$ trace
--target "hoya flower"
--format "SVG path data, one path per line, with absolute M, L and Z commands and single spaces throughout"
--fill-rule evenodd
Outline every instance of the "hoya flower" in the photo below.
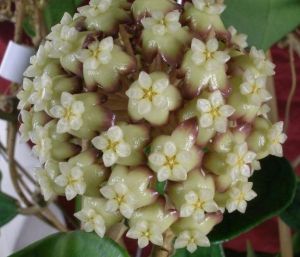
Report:
M 214 200 L 214 191 L 209 189 L 202 188 L 197 191 L 199 192 L 192 191 L 188 192 L 184 197 L 186 202 L 181 207 L 180 212 L 180 216 L 183 217 L 188 217 L 193 216 L 193 218 L 199 222 L 203 221 L 205 217 L 205 213 L 215 212 L 219 210 L 218 206 Z
M 229 32 L 231 36 L 231 42 L 239 47 L 241 50 L 246 48 L 248 46 L 247 39 L 247 35 L 243 34 L 239 34 L 236 29 L 232 26 L 231 25 L 228 29 Z
M 181 248 L 185 248 L 191 253 L 195 252 L 197 250 L 198 246 L 201 247 L 208 247 L 210 246 L 210 242 L 207 236 L 200 231 L 194 230 L 192 231 L 184 231 L 179 234 L 175 241 L 174 246 L 177 249 Z
M 274 71 L 275 65 L 267 59 L 267 58 L 263 50 L 257 50 L 254 46 L 252 47 L 251 47 L 249 55 L 253 62 L 254 66 L 254 71 L 256 72 L 256 76 L 260 77 L 261 76 L 270 76 L 274 75 L 275 72 Z
M 152 203 L 156 200 L 157 193 L 148 188 L 151 181 L 153 177 L 150 170 L 145 167 L 140 166 L 140 167 L 133 168 L 130 170 L 124 166 L 115 166 L 112 171 L 112 173 L 106 185 L 101 187 L 100 191 L 103 196 L 108 200 L 106 204 L 106 211 L 109 212 L 115 213 L 119 211 L 123 216 L 127 218 L 131 218 L 135 210 L 141 207 L 146 206 Z
M 148 158 L 151 169 L 157 173 L 157 177 L 159 181 L 173 180 L 174 181 L 181 181 L 186 180 L 188 172 L 200 164 L 201 159 L 202 155 L 194 144 L 197 136 L 198 128 L 195 120 L 193 119 L 187 121 L 183 123 L 175 129 L 171 136 L 161 136 L 156 138 L 152 143 L 151 148 L 151 152 Z
M 127 2 L 123 0 L 90 0 L 89 5 L 83 6 L 78 8 L 79 13 L 86 18 L 85 22 L 87 25 L 88 29 L 93 30 L 101 31 L 107 33 L 117 32 L 119 22 L 120 23 L 124 23 L 130 20 L 129 15 L 125 9 L 129 7 Z
M 259 105 L 264 102 L 269 101 L 272 97 L 272 96 L 268 91 L 266 88 L 266 78 L 264 77 L 260 77 L 256 78 L 255 75 L 250 71 L 252 70 L 247 70 L 244 74 L 244 82 L 241 84 L 240 89 L 242 94 L 248 96 L 249 96 L 251 103 Z
M 59 120 L 57 124 L 57 133 L 64 133 L 69 132 L 72 130 L 78 130 L 82 127 L 83 123 L 82 116 L 85 110 L 85 106 L 84 106 L 83 102 L 75 100 L 74 96 L 71 94 L 67 92 L 63 92 L 60 101 L 61 105 L 57 105 L 53 106 L 50 110 L 50 114 L 55 118 L 59 119 Z
M 247 201 L 250 201 L 256 197 L 257 195 L 252 189 L 253 183 L 251 182 L 238 182 L 238 183 L 230 188 L 228 193 L 228 197 L 229 197 L 226 203 L 226 208 L 228 211 L 230 213 L 236 210 L 237 210 L 242 213 L 245 213 L 247 206 Z
M 30 96 L 28 100 L 30 103 L 34 105 L 34 108 L 33 106 L 35 112 L 46 110 L 51 99 L 53 94 L 53 82 L 51 77 L 46 73 L 44 73 L 41 77 L 35 78 L 33 82 L 34 89 L 33 93 Z
M 166 210 L 164 204 L 162 200 L 156 203 L 142 208 L 137 210 L 129 221 L 129 226 L 130 228 L 127 233 L 126 236 L 130 238 L 138 240 L 138 244 L 140 248 L 144 248 L 151 242 L 156 245 L 163 246 L 163 234 L 171 225 L 177 218 L 177 213 L 174 211 Z
M 43 127 L 38 125 L 39 126 L 34 127 L 33 131 L 28 135 L 30 135 L 30 139 L 34 145 L 32 149 L 33 153 L 38 157 L 41 163 L 45 163 L 47 160 L 51 159 L 52 141 L 49 132 L 49 126 L 47 126 L 47 125 Z
M 218 51 L 219 47 L 219 43 L 217 39 L 213 38 L 209 39 L 206 43 L 198 39 L 194 38 L 192 41 L 191 47 L 192 53 L 192 59 L 195 65 L 206 65 L 206 67 L 210 70 L 218 68 L 218 65 L 224 65 L 230 58 L 230 57 L 226 52 L 222 51 Z
M 31 104 L 29 100 L 30 96 L 34 93 L 35 90 L 33 82 L 29 79 L 28 78 L 24 78 L 22 86 L 22 89 L 18 92 L 17 96 L 18 100 L 19 98 L 18 109 L 25 109 L 31 106 Z
M 33 126 L 32 121 L 33 113 L 25 110 L 21 110 L 20 113 L 22 121 L 22 123 L 20 126 L 19 130 L 21 135 L 21 139 L 25 142 L 29 141 L 30 139 L 30 133 L 32 132 Z
M 142 41 L 143 49 L 145 53 L 145 57 L 150 60 L 154 58 L 157 53 L 159 53 L 163 60 L 164 60 L 170 64 L 178 64 L 181 56 L 181 48 L 185 45 L 190 41 L 190 36 L 186 27 L 182 27 L 181 23 L 179 22 L 180 16 L 180 12 L 176 10 L 166 14 L 166 15 L 161 12 L 155 12 L 151 13 L 151 17 L 142 18 L 141 22 L 144 28 L 142 35 Z
M 66 197 L 67 200 L 71 200 L 77 196 L 75 195 L 82 195 L 85 193 L 86 189 L 86 184 L 84 180 L 84 176 L 83 171 L 79 166 L 70 164 L 71 163 L 65 162 L 59 162 L 59 167 L 61 174 L 55 178 L 55 183 L 65 189 L 65 193 Z
M 44 45 L 40 45 L 40 46 L 36 54 L 30 58 L 30 66 L 25 70 L 24 75 L 26 77 L 31 77 L 29 78 L 40 76 L 44 73 L 48 73 L 46 74 L 53 76 L 57 75 L 62 74 L 62 70 L 59 64 L 59 61 L 51 59 L 49 59 L 49 55 L 52 45 L 48 42 L 47 41 Z
M 272 109 L 268 106 L 270 105 L 265 104 L 261 105 L 261 106 L 258 112 L 257 113 L 258 116 L 260 116 L 260 115 L 266 119 L 268 119 L 268 114 L 271 110 Z
M 228 118 L 236 111 L 233 107 L 225 104 L 224 98 L 218 89 L 209 95 L 208 99 L 201 98 L 197 100 L 197 109 L 201 114 L 199 120 L 200 127 L 204 128 L 208 128 L 212 127 L 216 131 L 220 133 L 225 133 L 227 129 L 228 125 Z
M 134 120 L 140 120 L 143 118 L 155 125 L 160 125 L 164 124 L 167 120 L 169 116 L 170 111 L 174 110 L 179 107 L 181 101 L 181 97 L 179 92 L 177 88 L 170 84 L 169 79 L 165 73 L 160 72 L 156 72 L 149 74 L 143 71 L 139 75 L 138 80 L 132 84 L 125 94 L 129 97 L 129 102 L 128 109 L 129 113 Z
M 286 141 L 287 137 L 286 134 L 283 133 L 283 123 L 282 121 L 274 124 L 270 129 L 267 135 L 267 136 L 269 143 L 269 148 L 270 154 L 280 157 L 284 156 L 283 155 L 282 144 Z
M 120 221 L 121 217 L 118 215 L 106 212 L 103 207 L 105 200 L 102 198 L 83 197 L 83 206 L 81 210 L 73 215 L 80 220 L 82 224 L 82 228 L 87 232 L 95 231 L 100 238 L 104 237 L 106 231 L 113 225 Z
M 96 40 L 88 44 L 87 48 L 79 51 L 77 57 L 83 64 L 83 71 L 84 79 L 87 85 L 88 89 L 93 90 L 97 84 L 106 91 L 111 92 L 116 91 L 119 87 L 119 79 L 120 75 L 126 75 L 130 73 L 134 70 L 136 65 L 134 59 L 126 53 L 118 46 L 114 44 L 112 37 L 106 37 L 100 41 Z
M 235 145 L 232 152 L 228 153 L 226 161 L 229 167 L 231 175 L 233 179 L 234 180 L 238 179 L 241 175 L 246 177 L 250 177 L 251 175 L 251 166 L 254 161 L 255 161 L 256 155 L 253 151 L 248 151 L 248 147 L 246 142 L 243 142 L 245 143 Z
M 216 0 L 192 0 L 193 4 L 194 4 L 195 8 L 208 14 L 216 15 L 220 15 L 225 9 L 226 8 L 224 4 L 220 3 Z

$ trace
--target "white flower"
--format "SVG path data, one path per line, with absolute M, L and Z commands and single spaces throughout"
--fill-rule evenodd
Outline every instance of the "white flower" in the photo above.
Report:
M 52 40 L 52 46 L 49 55 L 50 57 L 57 58 L 61 57 L 61 54 L 67 54 L 71 52 L 75 41 L 75 43 L 76 43 L 79 33 L 73 25 L 73 20 L 70 14 L 66 13 L 65 13 L 61 20 L 60 24 L 55 25 L 51 28 L 51 32 L 47 37 L 47 39 Z
M 51 42 L 47 42 L 43 45 L 40 45 L 40 46 L 36 54 L 30 58 L 30 64 L 31 64 L 25 71 L 23 75 L 27 77 L 34 77 L 41 76 L 44 72 L 44 70 L 47 64 L 49 59 L 48 60 L 49 53 L 52 47 L 50 43 Z
M 271 128 L 267 136 L 268 138 L 269 144 L 269 148 L 270 154 L 276 156 L 281 157 L 283 156 L 283 152 L 282 145 L 286 140 L 287 139 L 287 135 L 283 133 L 283 123 L 282 121 L 274 124 Z
M 132 150 L 130 145 L 128 143 L 124 141 L 124 137 L 122 129 L 118 126 L 114 126 L 109 128 L 106 132 L 104 132 L 99 136 L 95 137 L 92 141 L 92 143 L 95 147 L 103 152 L 103 154 L 102 158 L 105 166 L 109 167 L 116 163 L 120 157 L 128 157 L 131 153 Z
M 21 136 L 22 141 L 26 142 L 30 140 L 30 133 L 31 133 L 33 128 L 32 119 L 33 113 L 25 110 L 21 110 L 20 113 L 22 122 L 19 129 Z
M 274 64 L 267 59 L 265 53 L 264 54 L 263 50 L 258 50 L 254 47 L 251 47 L 250 54 L 249 54 L 252 59 L 255 66 L 255 69 L 257 73 L 257 77 L 264 76 L 271 76 L 275 74 L 274 70 L 275 66 Z
M 209 70 L 213 70 L 219 67 L 218 66 L 218 65 L 222 65 L 226 63 L 230 58 L 230 56 L 224 51 L 218 51 L 219 46 L 219 42 L 216 38 L 212 38 L 210 39 L 205 43 L 199 39 L 193 38 L 191 46 L 192 54 L 192 59 L 195 65 L 206 65 L 206 66 Z
M 78 9 L 80 14 L 81 14 L 88 17 L 90 16 L 94 17 L 100 14 L 102 14 L 108 11 L 111 6 L 113 2 L 113 0 L 92 0 L 89 2 L 89 6 L 85 6 Z
M 82 224 L 83 229 L 87 232 L 90 232 L 95 231 L 101 238 L 105 236 L 104 235 L 106 231 L 105 222 L 103 218 L 95 209 L 91 208 L 85 208 L 78 212 L 73 215 L 80 220 Z
M 114 45 L 113 38 L 111 37 L 107 37 L 100 41 L 95 41 L 88 45 L 88 49 L 83 49 L 79 52 L 78 57 L 79 60 L 84 63 L 84 66 L 89 70 L 94 70 L 98 68 L 101 64 L 108 64 L 111 60 L 112 58 L 111 53 L 113 49 Z
M 156 245 L 162 246 L 163 244 L 163 238 L 162 231 L 160 230 L 158 225 L 157 225 L 153 222 L 142 221 L 138 221 L 134 226 L 130 228 L 126 235 L 127 237 L 138 240 L 138 245 L 141 249 L 142 248 L 146 247 L 149 243 L 149 241 Z
M 33 83 L 34 87 L 34 91 L 33 92 L 30 96 L 28 100 L 30 103 L 34 105 L 34 111 L 37 112 L 42 111 L 47 109 L 49 101 L 51 100 L 53 93 L 53 84 L 52 80 L 48 74 L 44 73 L 41 77 L 38 77 L 34 79 Z
M 199 10 L 207 13 L 210 14 L 220 15 L 225 9 L 227 7 L 223 4 L 217 2 L 219 1 L 215 0 L 192 0 L 193 4 L 194 4 L 195 8 Z
M 266 88 L 266 78 L 264 77 L 255 77 L 255 76 L 251 70 L 246 70 L 244 74 L 244 81 L 240 86 L 240 90 L 243 95 L 250 96 L 250 101 L 254 104 L 259 105 L 264 102 L 269 101 L 272 97 L 272 96 L 268 91 Z
M 122 215 L 128 219 L 131 218 L 132 215 L 134 211 L 134 207 L 133 205 L 134 201 L 133 198 L 130 193 L 128 188 L 125 184 L 121 182 L 118 183 L 118 182 L 113 185 L 107 185 L 101 188 L 100 191 L 104 197 L 108 199 L 107 203 L 106 204 L 106 211 L 114 213 L 118 211 L 119 210 Z
M 42 194 L 44 197 L 45 201 L 49 201 L 49 200 L 57 195 L 56 190 L 55 191 L 56 186 L 54 182 L 55 178 L 59 175 L 59 173 L 54 166 L 52 161 L 47 161 L 44 168 L 37 168 L 35 171 L 35 176 L 40 186 Z
M 207 128 L 211 127 L 215 129 L 215 131 L 219 132 L 220 133 L 225 133 L 227 129 L 228 123 L 228 117 L 230 117 L 235 111 L 235 110 L 232 106 L 224 104 L 224 100 L 222 95 L 221 92 L 217 90 L 210 94 L 209 99 L 198 99 L 197 104 L 197 109 L 201 112 L 200 121 L 200 126 L 203 128 Z
M 235 44 L 241 48 L 239 49 L 243 49 L 247 47 L 248 46 L 247 41 L 247 35 L 243 34 L 241 34 L 237 33 L 237 30 L 232 26 L 231 25 L 228 29 L 228 30 L 231 35 L 231 42 Z
M 35 90 L 34 87 L 33 83 L 30 79 L 26 78 L 24 78 L 22 88 L 23 89 L 19 91 L 17 95 L 18 100 L 19 98 L 18 109 L 23 109 L 29 107 L 31 104 L 29 100 L 29 99 L 31 95 L 34 91 Z
M 141 21 L 145 29 L 152 29 L 153 33 L 156 35 L 162 36 L 166 34 L 167 33 L 174 33 L 178 31 L 181 27 L 181 23 L 179 22 L 180 16 L 180 12 L 177 10 L 170 12 L 165 15 L 161 12 L 154 12 L 152 13 L 152 17 L 147 17 L 142 19 Z
M 29 133 L 30 137 L 30 139 L 34 145 L 32 149 L 33 153 L 38 157 L 41 163 L 45 163 L 47 160 L 51 159 L 52 142 L 51 138 L 49 134 L 49 130 L 47 125 L 43 127 L 38 125 L 39 126 L 34 127 L 33 131 Z
M 271 110 L 272 109 L 268 106 L 270 105 L 264 104 L 263 104 L 258 111 L 257 115 L 260 116 L 260 115 L 264 117 L 266 119 L 268 119 L 268 114 Z
M 250 177 L 251 175 L 251 166 L 254 161 L 255 161 L 256 155 L 253 151 L 248 151 L 248 147 L 246 142 L 241 144 L 235 145 L 232 152 L 228 153 L 226 161 L 229 167 L 231 175 L 234 181 L 240 178 L 240 176 Z
M 65 188 L 66 199 L 68 200 L 72 200 L 77 195 L 83 195 L 85 192 L 86 188 L 86 184 L 84 180 L 84 173 L 82 169 L 79 166 L 75 165 L 75 166 L 67 162 L 63 162 L 59 163 L 59 168 L 62 174 L 55 178 L 55 183 L 60 186 L 64 188 Z
M 64 133 L 69 132 L 72 130 L 78 130 L 82 127 L 83 123 L 82 117 L 85 110 L 84 103 L 81 101 L 76 101 L 74 96 L 71 94 L 67 92 L 63 92 L 61 96 L 61 105 L 57 105 L 53 106 L 50 110 L 51 115 L 59 120 L 57 124 L 57 133 Z
M 181 232 L 175 241 L 174 247 L 176 248 L 174 249 L 184 248 L 186 247 L 189 252 L 192 253 L 196 251 L 198 246 L 201 247 L 208 247 L 210 246 L 210 242 L 206 235 L 202 233 L 199 231 L 194 230 L 192 231 L 185 231 Z
M 226 207 L 229 213 L 233 212 L 233 211 L 237 210 L 242 213 L 245 213 L 247 205 L 247 201 L 250 201 L 256 197 L 257 195 L 252 189 L 253 183 L 251 182 L 239 182 L 229 190 L 229 198 L 226 203 Z
M 153 107 L 156 107 L 160 109 L 168 109 L 168 105 L 169 105 L 167 96 L 163 94 L 170 85 L 168 78 L 163 78 L 153 81 L 149 74 L 143 71 L 139 75 L 138 83 L 132 86 L 126 91 L 126 95 L 128 96 L 131 101 L 137 102 L 137 110 L 140 115 L 144 115 L 150 113 Z
M 203 221 L 205 217 L 205 212 L 209 213 L 218 211 L 218 206 L 214 200 L 214 191 L 210 189 L 201 188 L 198 192 L 192 191 L 188 192 L 185 196 L 185 202 L 181 207 L 180 212 L 180 216 L 183 217 L 188 217 L 193 216 L 194 219 L 199 223 Z
M 184 150 L 179 150 L 176 146 L 172 141 L 167 141 L 163 146 L 162 150 L 157 152 L 151 153 L 149 156 L 149 162 L 153 165 L 157 167 L 157 175 L 159 181 L 163 181 L 167 180 L 172 176 L 175 180 L 179 180 L 181 181 L 186 179 L 188 171 L 185 166 L 185 164 L 189 158 L 189 152 Z

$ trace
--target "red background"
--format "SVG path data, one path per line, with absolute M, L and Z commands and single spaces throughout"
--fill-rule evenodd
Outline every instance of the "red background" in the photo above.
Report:
M 266 222 L 255 229 L 226 244 L 227 247 L 237 250 L 244 250 L 246 246 L 246 240 L 249 240 L 257 251 L 268 252 L 273 253 L 278 252 L 279 248 L 278 232 L 278 228 L 276 219 L 273 219 Z M 286 102 L 291 86 L 291 75 L 288 52 L 286 49 L 281 49 L 276 46 L 272 48 L 272 56 L 276 66 L 276 72 L 275 81 L 277 100 L 279 111 L 280 120 L 284 120 L 284 113 Z M 298 116 L 300 112 L 300 88 L 298 87 L 292 103 L 292 109 L 290 119 L 290 124 L 288 132 L 288 140 L 284 147 L 286 157 L 292 162 L 300 153 L 299 147 L 300 139 L 300 123 L 298 120 Z M 1 62 L 8 40 L 13 38 L 13 26 L 8 23 L 0 23 L 0 60 Z M 0 79 L 0 93 L 9 93 L 9 82 L 1 78 Z M 300 70 L 300 58 L 295 54 L 297 74 Z M 298 73 L 297 76 L 298 85 L 300 77 Z

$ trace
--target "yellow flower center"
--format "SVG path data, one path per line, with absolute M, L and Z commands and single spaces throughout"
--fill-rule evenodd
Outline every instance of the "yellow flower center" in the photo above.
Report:
M 149 230 L 148 230 L 144 232 L 143 231 L 142 235 L 148 238 L 149 238 L 151 234 Z
M 202 209 L 203 203 L 203 202 L 199 200 L 194 204 L 196 205 L 194 205 L 196 209 Z
M 71 120 L 74 115 L 73 111 L 72 113 L 72 108 L 66 108 L 65 115 L 65 119 L 70 120 Z
M 107 149 L 111 150 L 116 151 L 116 148 L 118 144 L 118 142 L 114 142 L 110 140 L 109 141 L 107 148 Z
M 206 60 L 208 60 L 212 58 L 213 56 L 213 54 L 209 51 L 206 50 L 204 53 Z
M 165 165 L 169 166 L 171 169 L 176 165 L 178 164 L 178 161 L 176 159 L 176 155 L 171 157 L 166 157 L 166 161 Z
M 252 93 L 255 94 L 257 93 L 259 89 L 255 83 L 253 86 L 252 84 Z
M 215 118 L 219 116 L 220 116 L 219 109 L 220 108 L 213 108 L 211 111 L 211 115 Z
M 158 94 L 152 89 L 154 88 L 150 87 L 149 89 L 143 89 L 144 94 L 143 98 L 145 99 L 149 99 L 147 100 L 152 101 L 154 96 Z
M 116 198 L 116 201 L 119 203 L 117 204 L 121 204 L 123 202 L 124 196 L 118 195 Z

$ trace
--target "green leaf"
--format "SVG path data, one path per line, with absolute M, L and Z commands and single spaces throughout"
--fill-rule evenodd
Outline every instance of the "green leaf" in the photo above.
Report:
M 270 218 L 278 215 L 288 207 L 294 198 L 296 187 L 296 177 L 287 159 L 270 156 L 260 161 L 262 168 L 260 171 L 256 171 L 250 180 L 254 183 L 253 188 L 258 196 L 253 200 L 248 203 L 248 206 L 245 214 L 243 214 L 236 212 L 230 214 L 226 213 L 222 222 L 214 228 L 212 232 L 209 235 L 211 242 L 222 242 L 234 238 L 241 234 L 250 230 Z
M 113 241 L 107 238 L 101 238 L 94 233 L 88 233 L 81 231 L 73 231 L 75 232 L 61 233 L 55 234 L 38 241 L 22 250 L 16 253 L 11 255 L 10 257 L 129 257 L 128 253 Z
M 298 180 L 296 194 L 294 200 L 290 206 L 281 214 L 281 218 L 282 218 L 284 222 L 292 228 L 300 231 L 300 183 Z
M 266 50 L 290 32 L 294 30 L 300 23 L 300 0 L 231 0 L 226 2 L 227 7 L 223 15 L 223 19 L 226 26 L 235 26 L 239 32 L 247 34 L 249 45 L 253 45 L 259 48 Z
M 14 218 L 18 213 L 18 208 L 19 208 L 17 200 L 1 192 L 0 193 L 0 227 L 6 224 Z
M 166 186 L 166 183 L 167 185 L 166 181 L 160 182 L 158 181 L 156 184 L 156 190 L 160 195 L 164 195 Z
M 298 232 L 294 234 L 293 239 L 293 246 L 294 254 L 298 256 L 299 254 L 300 256 L 300 232 Z
M 22 26 L 26 34 L 30 37 L 34 37 L 36 36 L 35 29 L 32 23 L 33 23 L 32 19 L 31 18 L 27 16 L 28 17 L 25 17 L 22 23 Z
M 82 0 L 49 0 L 44 10 L 44 14 L 46 26 L 50 31 L 50 28 L 60 22 L 61 19 L 64 13 L 67 12 L 71 15 L 75 13 L 77 6 L 79 6 L 82 2 Z
M 225 256 L 222 245 L 218 244 L 215 245 L 210 246 L 212 247 L 200 247 L 193 253 L 192 254 L 190 253 L 185 249 L 178 249 L 172 257 L 225 257 Z

